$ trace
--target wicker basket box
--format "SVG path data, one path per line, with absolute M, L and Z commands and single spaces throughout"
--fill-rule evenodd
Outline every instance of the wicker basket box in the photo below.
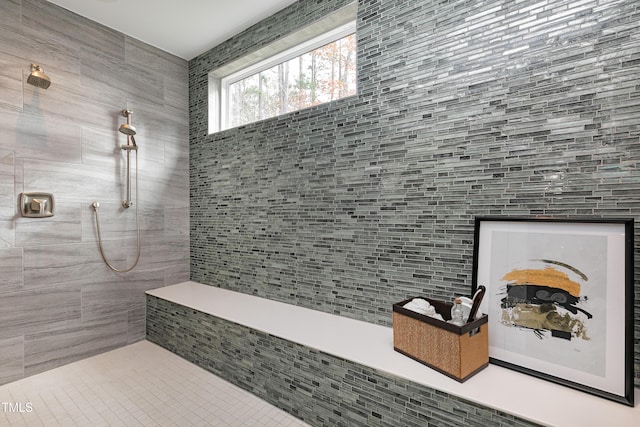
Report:
M 466 380 L 487 366 L 489 361 L 488 352 L 488 316 L 484 315 L 477 319 L 462 326 L 452 324 L 404 308 L 403 306 L 414 298 L 411 298 L 393 305 L 393 326 L 394 350 L 399 352 L 461 382 Z M 435 307 L 437 313 L 441 314 L 445 320 L 450 320 L 452 303 L 423 298 Z

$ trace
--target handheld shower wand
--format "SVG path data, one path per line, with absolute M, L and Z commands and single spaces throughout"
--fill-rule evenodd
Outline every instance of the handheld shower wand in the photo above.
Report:
M 138 147 L 135 141 L 134 135 L 136 134 L 136 130 L 131 123 L 131 115 L 134 113 L 130 110 L 123 110 L 122 112 L 123 116 L 127 118 L 127 123 L 120 125 L 119 131 L 127 136 L 127 144 L 120 147 L 127 152 L 127 192 L 126 199 L 122 203 L 123 208 L 128 208 L 132 206 L 133 202 L 131 198 L 130 154 L 132 149 L 137 151 Z M 136 160 L 137 158 L 137 152 L 136 154 Z M 137 166 L 137 160 L 136 162 L 136 168 Z
M 127 155 L 127 198 L 122 203 L 122 208 L 128 208 L 134 204 L 131 198 L 131 175 L 130 160 L 131 151 L 135 151 L 136 157 L 135 196 L 136 200 L 135 207 L 135 214 L 137 249 L 136 258 L 132 266 L 123 269 L 119 269 L 113 266 L 108 260 L 104 252 L 101 235 L 98 212 L 100 205 L 97 201 L 93 202 L 91 206 L 95 213 L 97 235 L 100 253 L 106 265 L 112 270 L 118 273 L 123 273 L 131 271 L 137 264 L 140 258 L 140 230 L 139 221 L 138 198 L 138 163 L 137 159 L 138 147 L 133 136 L 137 133 L 135 129 L 131 124 L 131 119 L 132 111 L 123 109 L 122 114 L 127 118 L 127 122 L 119 127 L 119 131 L 127 136 L 127 145 L 121 145 L 121 149 L 126 151 Z

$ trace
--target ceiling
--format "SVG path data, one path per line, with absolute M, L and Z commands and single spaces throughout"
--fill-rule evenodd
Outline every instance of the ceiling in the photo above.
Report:
M 295 2 L 297 0 L 47 0 L 52 3 L 182 58 L 188 60 L 208 50 L 276 12 Z

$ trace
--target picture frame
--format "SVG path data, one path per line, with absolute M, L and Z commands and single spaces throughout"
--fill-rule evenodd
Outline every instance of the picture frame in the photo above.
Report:
M 627 218 L 605 219 L 479 216 L 475 218 L 472 285 L 474 294 L 478 286 L 486 286 L 486 293 L 479 310 L 489 316 L 489 359 L 491 363 L 570 387 L 630 406 L 634 406 L 633 361 L 633 294 L 634 276 L 633 253 L 634 220 Z

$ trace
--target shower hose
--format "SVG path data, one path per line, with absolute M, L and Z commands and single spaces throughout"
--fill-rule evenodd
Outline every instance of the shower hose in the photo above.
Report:
M 130 267 L 121 269 L 114 267 L 109 261 L 105 254 L 102 242 L 98 211 L 99 205 L 97 201 L 92 204 L 95 214 L 96 224 L 96 228 L 100 253 L 106 265 L 115 272 L 120 273 L 125 273 L 131 271 L 137 265 L 140 258 L 140 231 L 139 222 L 138 199 L 138 153 L 136 149 L 135 152 L 136 157 L 135 160 L 136 165 L 135 176 L 135 218 L 136 232 L 137 252 L 135 261 Z

